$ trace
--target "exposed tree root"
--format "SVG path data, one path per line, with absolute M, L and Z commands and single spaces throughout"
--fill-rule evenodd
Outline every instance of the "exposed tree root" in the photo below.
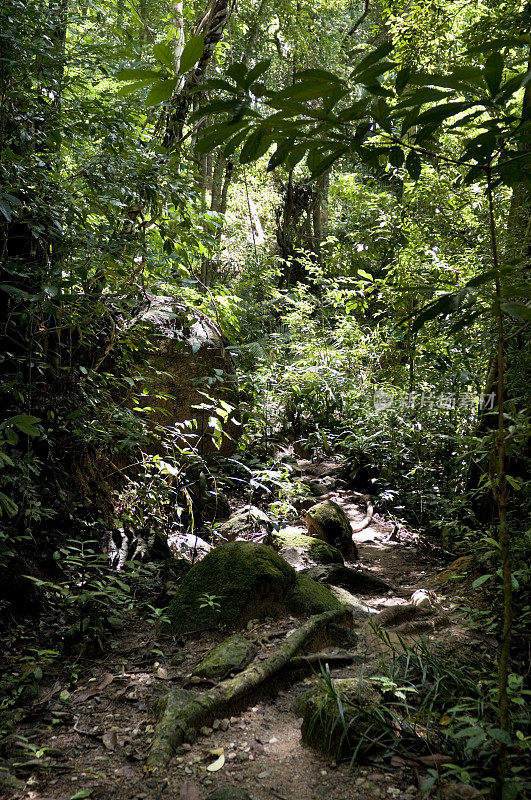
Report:
M 366 515 L 362 521 L 355 526 L 355 527 L 351 525 L 353 534 L 359 532 L 369 526 L 372 520 L 374 512 L 374 506 L 369 496 L 360 494 L 359 497 L 365 501 L 366 505 Z
M 281 672 L 289 663 L 293 657 L 309 639 L 332 622 L 345 615 L 345 609 L 338 609 L 312 617 L 297 630 L 287 637 L 277 652 L 264 661 L 253 662 L 246 670 L 231 679 L 223 681 L 214 687 L 202 693 L 188 693 L 181 689 L 171 690 L 164 700 L 161 718 L 157 726 L 146 764 L 147 768 L 151 770 L 166 765 L 176 747 L 189 738 L 191 732 L 212 721 L 217 717 L 226 715 L 230 708 Z

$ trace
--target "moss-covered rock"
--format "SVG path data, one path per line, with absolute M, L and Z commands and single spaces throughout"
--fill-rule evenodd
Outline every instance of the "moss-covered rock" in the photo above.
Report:
M 187 574 L 169 607 L 168 614 L 171 621 L 171 629 L 176 632 L 192 632 L 223 626 L 234 628 L 244 624 L 251 619 L 277 615 L 285 612 L 288 597 L 295 585 L 295 570 L 268 546 L 249 542 L 237 541 L 224 544 L 213 550 Z M 210 596 L 211 602 L 205 602 L 204 595 Z
M 270 525 L 270 520 L 266 513 L 254 506 L 248 505 L 239 510 L 230 516 L 228 520 L 216 527 L 216 533 L 225 541 L 232 541 L 254 532 L 259 532 L 265 530 L 267 525 Z
M 359 747 L 359 754 L 364 754 L 372 749 L 371 739 L 375 740 L 374 731 L 375 719 L 374 708 L 380 703 L 380 695 L 367 680 L 355 679 L 336 679 L 330 684 L 320 680 L 312 688 L 300 695 L 295 704 L 296 713 L 303 718 L 301 733 L 304 742 L 336 758 L 351 757 L 355 748 Z M 338 705 L 342 706 L 343 721 L 339 714 Z M 368 738 L 364 739 L 364 732 Z
M 338 548 L 344 556 L 350 559 L 357 558 L 357 552 L 352 537 L 352 530 L 349 520 L 342 508 L 336 503 L 330 500 L 326 500 L 311 507 L 306 513 L 305 520 L 308 532 L 312 536 Z
M 278 531 L 271 531 L 270 538 L 272 545 L 281 552 L 293 549 L 300 552 L 301 556 L 305 556 L 311 561 L 321 564 L 343 564 L 343 557 L 338 549 L 322 540 L 308 535 L 295 528 L 288 527 Z
M 387 583 L 380 578 L 358 569 L 351 569 L 341 564 L 330 564 L 313 567 L 305 570 L 305 574 L 317 581 L 321 583 L 337 586 L 344 588 L 351 592 L 357 592 L 363 594 L 371 594 L 386 593 L 392 589 L 391 585 Z
M 208 679 L 220 679 L 232 672 L 244 669 L 253 659 L 259 650 L 256 644 L 240 634 L 234 634 L 222 642 L 212 650 L 208 654 L 195 669 L 193 674 Z
M 329 611 L 340 609 L 343 605 L 328 588 L 314 581 L 301 573 L 297 573 L 296 578 L 296 586 L 290 598 L 290 604 L 294 613 L 302 615 L 310 615 L 323 613 Z

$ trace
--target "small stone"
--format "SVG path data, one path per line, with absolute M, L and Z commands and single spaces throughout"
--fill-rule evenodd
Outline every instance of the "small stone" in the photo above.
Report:
M 191 744 L 186 742 L 181 745 L 183 751 L 190 751 L 191 749 Z
M 230 719 L 230 725 L 233 726 L 238 724 L 240 718 L 232 716 Z
M 260 779 L 264 779 L 270 776 L 271 773 L 270 770 L 266 770 L 258 774 L 258 778 Z
M 237 761 L 242 762 L 248 761 L 249 759 L 249 755 L 247 752 L 243 751 L 239 751 L 236 755 Z
M 225 718 L 223 718 L 220 722 L 220 723 L 219 727 L 221 731 L 227 731 L 230 725 L 230 723 L 229 719 Z
M 273 737 L 269 739 L 269 743 L 272 744 L 277 743 L 278 741 L 277 737 L 273 736 Z
M 253 621 L 251 619 L 247 624 L 246 628 L 250 631 L 251 630 L 253 629 L 254 625 Z
M 320 774 L 324 776 L 328 775 L 327 774 L 327 770 L 323 770 L 325 769 L 321 770 Z
M 199 731 L 200 734 L 204 736 L 208 736 L 212 734 L 213 730 L 211 727 L 207 726 L 202 726 Z
M 214 731 L 216 731 L 220 729 L 220 725 L 221 723 L 219 719 L 215 719 L 212 724 L 212 727 Z

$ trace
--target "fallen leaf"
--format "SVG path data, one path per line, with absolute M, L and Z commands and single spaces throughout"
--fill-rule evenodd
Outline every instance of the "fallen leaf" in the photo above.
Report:
M 87 790 L 82 790 L 76 793 L 75 795 L 71 796 L 69 800 L 82 800 L 82 798 L 86 798 L 91 796 L 93 790 L 91 789 L 85 789 Z
M 114 679 L 114 675 L 107 673 L 102 680 L 97 686 L 93 686 L 81 691 L 75 695 L 75 702 L 83 702 L 92 697 L 98 694 L 106 688 Z
M 224 766 L 225 762 L 225 757 L 223 753 L 213 763 L 206 767 L 207 771 L 211 772 L 215 772 L 219 770 Z
M 167 670 L 163 667 L 159 667 L 156 672 L 156 677 L 157 677 L 163 680 L 169 680 L 169 676 Z
M 102 741 L 105 747 L 110 750 L 114 750 L 118 743 L 117 734 L 115 730 L 110 732 L 106 733 L 102 736 Z

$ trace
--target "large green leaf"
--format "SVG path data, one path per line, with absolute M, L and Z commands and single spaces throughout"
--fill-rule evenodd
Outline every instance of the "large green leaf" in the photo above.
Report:
M 422 168 L 421 161 L 419 155 L 412 149 L 408 154 L 405 164 L 407 169 L 408 173 L 412 179 L 416 181 L 420 176 Z
M 272 144 L 272 137 L 263 129 L 259 128 L 253 132 L 242 148 L 240 155 L 240 163 L 246 164 L 256 160 L 265 154 L 265 153 Z
M 158 82 L 153 84 L 146 98 L 146 106 L 153 106 L 169 100 L 175 89 L 177 84 L 177 79 L 175 78 L 174 78 Z
M 203 33 L 193 37 L 186 43 L 186 44 L 182 52 L 179 67 L 179 74 L 184 74 L 194 67 L 203 54 L 205 42 Z
M 523 322 L 527 322 L 531 321 L 531 307 L 522 303 L 511 301 L 506 301 L 501 303 L 501 308 L 503 312 L 516 319 Z
M 337 88 L 337 85 L 324 82 L 320 80 L 311 79 L 297 83 L 273 94 L 269 101 L 269 105 L 275 108 L 279 108 L 283 106 L 284 101 L 294 99 L 300 102 L 310 100 L 319 99 L 329 94 L 332 90 Z
M 311 170 L 311 177 L 314 179 L 325 173 L 338 159 L 348 151 L 348 147 L 342 147 L 335 150 L 327 155 L 315 164 Z
M 146 79 L 138 81 L 131 84 L 128 84 L 122 87 L 116 94 L 117 97 L 125 97 L 135 93 L 141 89 L 153 84 L 153 79 Z
M 492 97 L 495 97 L 501 85 L 504 66 L 504 59 L 500 52 L 493 52 L 486 61 L 484 69 L 484 78 L 490 93 Z
M 21 432 L 31 437 L 35 437 L 40 435 L 39 429 L 35 427 L 36 423 L 40 422 L 40 419 L 31 415 L 22 414 L 11 417 L 7 420 L 5 424 L 17 427 Z
M 475 102 L 464 101 L 460 102 L 452 102 L 441 104 L 433 108 L 428 109 L 420 114 L 417 120 L 417 124 L 421 125 L 428 124 L 439 124 L 447 119 L 455 116 L 467 109 L 475 105 Z
M 353 75 L 357 77 L 371 66 L 391 53 L 393 49 L 393 44 L 389 42 L 386 42 L 364 57 L 354 68 Z
M 171 70 L 173 70 L 174 66 L 174 53 L 172 49 L 169 44 L 165 43 L 158 43 L 153 46 L 153 53 L 156 59 L 162 64 Z
M 269 67 L 271 63 L 271 59 L 265 59 L 258 62 L 247 74 L 245 80 L 248 88 L 262 75 L 262 74 L 266 72 Z
M 146 79 L 159 80 L 161 76 L 160 71 L 152 69 L 136 68 L 118 70 L 114 77 L 120 80 L 137 80 Z

